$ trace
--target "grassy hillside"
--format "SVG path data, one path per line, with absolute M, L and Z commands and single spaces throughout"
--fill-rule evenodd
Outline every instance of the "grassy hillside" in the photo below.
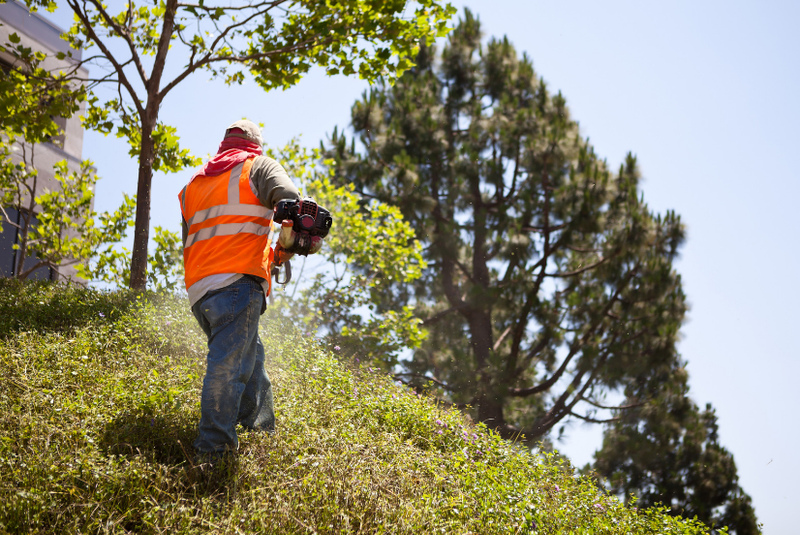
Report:
M 591 482 L 574 477 L 568 465 L 554 457 L 534 457 L 508 445 L 482 427 L 469 424 L 456 412 L 444 410 L 365 367 L 343 365 L 314 339 L 281 324 L 279 310 L 264 315 L 262 337 L 270 360 L 268 369 L 276 388 L 277 436 L 242 433 L 238 461 L 213 481 L 198 480 L 191 464 L 205 354 L 204 339 L 183 301 L 127 293 L 102 293 L 46 284 L 24 285 L 0 279 L 0 533 L 487 533 L 707 533 L 703 525 L 670 517 L 658 511 L 628 508 L 597 490 Z

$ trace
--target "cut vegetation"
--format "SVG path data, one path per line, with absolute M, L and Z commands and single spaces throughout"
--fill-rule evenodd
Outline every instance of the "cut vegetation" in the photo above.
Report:
M 17 533 L 475 533 L 637 533 L 684 534 L 709 532 L 701 523 L 669 516 L 658 510 L 626 507 L 585 478 L 576 477 L 568 462 L 555 455 L 533 455 L 421 396 L 358 363 L 344 364 L 312 337 L 281 321 L 281 311 L 274 307 L 263 316 L 262 337 L 269 359 L 268 370 L 276 388 L 277 436 L 241 432 L 239 457 L 210 479 L 196 477 L 191 446 L 199 416 L 200 389 L 204 370 L 205 340 L 183 299 L 125 292 L 105 293 L 50 284 L 0 281 L 0 532 Z

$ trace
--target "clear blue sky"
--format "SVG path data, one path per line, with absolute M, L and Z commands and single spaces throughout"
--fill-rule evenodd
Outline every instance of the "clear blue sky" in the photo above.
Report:
M 718 411 L 722 442 L 735 456 L 743 488 L 753 497 L 756 511 L 768 534 L 795 534 L 797 521 L 791 514 L 798 497 L 800 431 L 792 385 L 800 374 L 800 352 L 792 334 L 800 298 L 800 230 L 796 205 L 800 199 L 800 173 L 793 154 L 800 142 L 800 30 L 800 2 L 681 1 L 663 2 L 573 0 L 562 2 L 493 0 L 454 1 L 457 7 L 469 6 L 480 17 L 486 37 L 507 35 L 520 53 L 526 51 L 553 91 L 562 90 L 576 119 L 599 153 L 616 167 L 628 151 L 637 154 L 644 177 L 644 197 L 655 211 L 677 210 L 688 228 L 688 241 L 678 265 L 692 309 L 679 347 L 689 366 L 692 395 L 701 406 L 710 401 Z M 264 94 L 251 82 L 233 90 L 197 75 L 165 101 L 161 119 L 176 127 L 184 145 L 200 156 L 215 152 L 225 126 L 243 116 L 266 123 L 265 140 L 274 147 L 301 133 L 306 144 L 314 146 L 336 125 L 347 126 L 350 106 L 366 86 L 362 81 L 311 74 L 289 92 Z M 94 160 L 102 179 L 98 186 L 97 210 L 113 209 L 120 202 L 122 190 L 135 194 L 136 166 L 122 141 L 87 132 L 83 156 Z M 191 173 L 154 177 L 152 224 L 179 230 L 177 194 Z M 600 431 L 576 423 L 569 432 L 570 441 L 558 446 L 578 464 L 588 462 L 600 439 Z M 59 12 L 53 19 L 63 27 L 69 21 Z

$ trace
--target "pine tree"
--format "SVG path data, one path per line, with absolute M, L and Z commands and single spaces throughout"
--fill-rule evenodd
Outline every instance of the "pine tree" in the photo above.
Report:
M 528 440 L 541 440 L 561 421 L 571 416 L 594 421 L 608 391 L 624 391 L 629 406 L 648 397 L 643 385 L 656 369 L 677 370 L 681 362 L 674 347 L 686 307 L 679 276 L 671 266 L 685 237 L 677 214 L 653 215 L 640 195 L 636 158 L 629 154 L 617 173 L 612 173 L 580 134 L 561 94 L 552 95 L 525 55 L 520 59 L 507 39 L 493 39 L 483 48 L 478 20 L 467 10 L 438 58 L 433 47 L 422 48 L 416 66 L 393 85 L 383 84 L 367 93 L 352 108 L 352 123 L 364 151 L 335 131 L 328 153 L 336 159 L 338 181 L 352 183 L 367 197 L 398 205 L 424 245 L 428 265 L 419 281 L 383 293 L 378 308 L 412 304 L 431 335 L 398 377 L 418 386 L 433 384 L 443 398 L 459 406 L 473 406 L 476 417 L 508 437 L 523 432 Z M 329 325 L 335 333 L 338 319 L 331 315 Z
M 633 410 L 620 412 L 619 418 L 607 427 L 602 448 L 596 453 L 594 469 L 612 491 L 629 501 L 635 496 L 638 507 L 649 507 L 660 503 L 670 508 L 672 514 L 692 518 L 696 516 L 707 525 L 718 527 L 727 526 L 730 534 L 747 535 L 759 533 L 758 524 L 750 496 L 743 491 L 738 482 L 737 470 L 732 454 L 719 443 L 717 416 L 710 403 L 703 412 L 688 396 L 687 374 L 680 369 L 660 387 L 656 398 Z

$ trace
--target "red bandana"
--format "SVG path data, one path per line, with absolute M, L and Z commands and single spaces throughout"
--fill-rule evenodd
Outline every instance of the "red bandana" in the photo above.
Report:
M 237 137 L 228 137 L 223 140 L 216 155 L 200 168 L 192 177 L 189 183 L 199 176 L 216 176 L 224 173 L 249 158 L 262 155 L 262 148 L 259 144 Z

